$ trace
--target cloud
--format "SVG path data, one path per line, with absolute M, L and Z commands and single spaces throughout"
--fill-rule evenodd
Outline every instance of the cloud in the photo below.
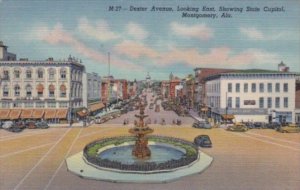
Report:
M 137 40 L 143 40 L 147 38 L 149 34 L 148 33 L 147 31 L 143 29 L 140 25 L 133 22 L 129 22 L 127 26 L 127 33 L 131 36 L 135 38 Z
M 253 40 L 261 41 L 266 40 L 277 40 L 284 37 L 288 38 L 291 34 L 290 32 L 278 32 L 278 30 L 275 34 L 274 32 L 269 32 L 267 35 L 263 33 L 263 32 L 259 30 L 254 27 L 241 27 L 240 30 L 241 34 L 242 34 L 248 38 L 248 39 Z
M 79 22 L 78 27 L 79 31 L 85 34 L 90 37 L 94 38 L 100 41 L 107 41 L 117 39 L 121 36 L 112 31 L 111 30 L 108 24 L 105 20 L 98 20 L 95 25 L 96 26 L 91 25 L 88 19 L 84 17 L 83 17 L 79 19 Z
M 131 58 L 138 58 L 144 56 L 150 58 L 155 58 L 160 55 L 159 54 L 157 51 L 144 45 L 144 44 L 139 43 L 132 41 L 126 40 L 116 45 L 114 49 L 118 54 L 125 55 Z
M 168 65 L 176 63 L 183 63 L 192 67 L 197 67 L 201 66 L 206 67 L 209 65 L 209 67 L 214 67 L 225 68 L 229 67 L 231 68 L 242 67 L 244 68 L 256 66 L 259 67 L 266 66 L 263 64 L 278 63 L 280 60 L 277 54 L 270 53 L 259 49 L 250 49 L 237 53 L 232 52 L 231 48 L 225 47 L 220 47 L 218 48 L 212 48 L 209 52 L 203 53 L 199 52 L 196 48 L 184 49 L 179 49 L 175 48 L 168 52 L 162 54 L 160 58 L 157 62 L 161 65 Z
M 194 38 L 201 40 L 208 40 L 212 38 L 213 36 L 213 29 L 212 29 L 208 27 L 204 24 L 198 24 L 189 26 L 184 24 L 181 24 L 176 22 L 172 22 L 170 25 L 172 32 L 176 35 L 185 37 Z
M 59 45 L 61 44 L 68 45 L 73 48 L 79 53 L 84 56 L 89 58 L 100 63 L 106 63 L 107 59 L 106 55 L 105 55 L 100 52 L 88 47 L 83 43 L 78 40 L 71 34 L 64 30 L 62 24 L 58 23 L 51 29 L 45 26 L 37 27 L 34 28 L 34 33 L 38 33 L 39 34 L 35 36 L 40 40 L 43 41 L 52 45 Z M 135 65 L 130 62 L 123 60 L 122 60 L 117 57 L 112 57 L 112 61 L 111 63 L 117 66 L 122 67 L 128 69 L 141 70 L 142 68 L 141 66 Z

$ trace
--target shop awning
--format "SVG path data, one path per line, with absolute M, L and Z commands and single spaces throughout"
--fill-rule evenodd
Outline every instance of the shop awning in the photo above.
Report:
M 101 102 L 97 103 L 94 104 L 90 105 L 89 104 L 89 109 L 92 113 L 93 112 L 97 110 L 99 110 L 105 107 L 103 103 Z
M 44 113 L 45 113 L 44 118 L 47 119 L 52 119 L 56 118 L 56 109 L 46 109 Z
M 225 120 L 231 120 L 235 118 L 234 115 L 230 114 L 225 115 L 227 114 L 223 115 L 222 114 L 222 118 Z
M 33 110 L 31 109 L 25 109 L 23 110 L 22 111 L 20 117 L 22 119 L 28 119 L 32 117 L 32 114 Z
M 83 109 L 77 112 L 77 114 L 81 117 L 86 117 L 88 113 L 85 109 Z M 85 110 L 85 111 L 84 112 L 84 110 Z
M 16 110 L 14 109 L 10 111 L 9 118 L 13 120 L 14 119 L 19 119 L 21 113 L 21 109 Z
M 0 109 L 0 119 L 10 119 L 9 116 L 10 110 L 8 109 Z
M 67 118 L 68 109 L 58 109 L 56 113 L 56 118 L 63 119 Z
M 32 118 L 37 119 L 43 118 L 43 116 L 45 112 L 43 109 L 34 109 L 32 114 Z

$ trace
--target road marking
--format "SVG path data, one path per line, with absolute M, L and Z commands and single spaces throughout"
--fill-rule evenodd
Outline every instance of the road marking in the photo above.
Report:
M 0 142 L 5 141 L 12 140 L 25 137 L 36 135 L 39 134 L 37 135 L 43 134 L 55 132 L 56 132 L 58 131 L 54 131 L 50 130 L 52 131 L 40 131 L 30 132 L 23 134 L 15 136 L 17 135 L 7 135 L 3 137 L 0 138 Z
M 300 143 L 299 143 L 292 141 L 285 140 L 281 139 L 275 138 L 268 136 L 263 135 L 251 132 L 247 132 L 247 134 L 253 134 L 254 135 L 263 137 L 271 139 L 278 141 L 285 142 L 293 144 L 300 145 Z
M 111 127 L 107 128 L 97 131 L 89 133 L 79 137 L 79 139 L 82 138 L 95 134 L 101 132 L 111 130 L 116 128 L 109 128 Z
M 3 155 L 0 156 L 0 158 L 3 158 L 15 155 L 21 153 L 28 151 L 29 151 L 41 148 L 55 143 L 52 142 L 50 143 L 49 143 L 41 145 L 34 147 L 33 147 L 26 149 L 13 152 Z
M 78 139 L 78 138 L 81 133 L 83 128 L 81 128 L 75 139 L 73 141 L 71 145 L 68 150 L 68 151 L 65 155 L 64 159 L 63 160 L 59 166 L 56 170 L 54 174 L 53 174 L 51 178 L 44 189 L 44 190 L 48 189 L 50 185 L 54 179 L 58 172 L 61 168 L 63 164 L 64 163 L 66 158 L 67 158 L 71 151 L 75 143 Z
M 16 189 L 14 190 L 18 189 L 25 180 L 34 170 L 34 169 L 38 167 L 38 166 L 48 155 L 56 146 L 66 135 L 71 129 L 70 127 L 60 138 L 47 152 L 31 169 L 19 182 L 14 189 Z
M 300 152 L 300 149 L 284 145 L 273 142 L 266 140 L 259 139 L 259 138 L 244 134 L 236 133 L 237 132 L 232 132 L 232 134 L 239 136 L 245 137 L 257 140 L 258 141 L 260 141 L 266 143 L 275 145 L 286 148 L 291 150 L 298 151 Z

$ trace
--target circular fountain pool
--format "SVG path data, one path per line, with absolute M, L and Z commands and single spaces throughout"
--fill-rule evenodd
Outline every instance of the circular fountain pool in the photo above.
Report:
M 156 145 L 149 145 L 152 154 L 150 155 L 152 156 L 147 159 L 138 159 L 132 156 L 132 153 L 133 145 L 123 146 L 119 146 L 105 150 L 99 153 L 100 154 L 96 157 L 103 159 L 107 159 L 113 161 L 119 162 L 123 164 L 142 164 L 145 162 L 149 162 L 162 163 L 166 162 L 170 160 L 178 160 L 182 158 L 184 156 L 185 152 L 177 148 L 173 148 L 169 146 L 166 146 L 162 144 L 158 144 Z

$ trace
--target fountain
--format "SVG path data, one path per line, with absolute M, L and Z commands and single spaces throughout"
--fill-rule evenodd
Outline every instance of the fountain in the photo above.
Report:
M 129 130 L 130 133 L 135 135 L 136 137 L 135 145 L 134 146 L 132 151 L 132 155 L 140 159 L 145 159 L 150 157 L 151 156 L 151 152 L 148 146 L 148 140 L 146 136 L 148 134 L 153 133 L 153 129 L 150 128 L 144 124 L 144 118 L 148 117 L 148 116 L 144 114 L 144 107 L 140 100 L 140 105 L 139 103 L 140 109 L 140 115 L 135 115 L 135 117 L 139 118 L 139 120 L 138 124 Z
M 144 122 L 144 118 L 148 117 L 145 113 L 144 105 L 140 102 L 139 104 L 140 110 L 139 115 L 135 115 L 139 120 L 135 126 L 129 129 L 129 133 L 133 134 L 133 136 L 124 136 L 114 137 L 96 140 L 86 145 L 83 151 L 66 159 L 67 166 L 69 171 L 84 178 L 116 182 L 120 182 L 141 183 L 145 182 L 150 183 L 159 183 L 172 181 L 188 175 L 198 173 L 204 170 L 213 162 L 211 157 L 201 152 L 201 160 L 200 157 L 200 152 L 197 146 L 190 142 L 178 138 L 163 136 L 158 136 L 150 135 L 154 130 L 147 126 Z

